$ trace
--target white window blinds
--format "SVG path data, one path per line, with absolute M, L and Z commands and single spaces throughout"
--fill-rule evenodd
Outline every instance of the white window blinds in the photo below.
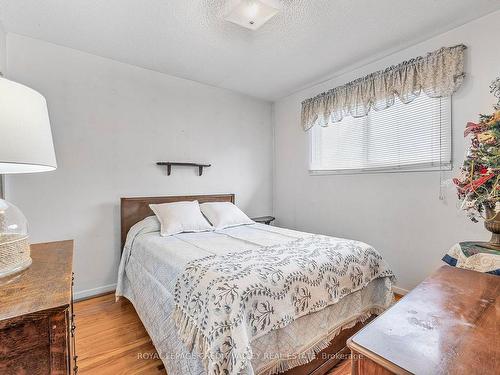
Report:
M 393 106 L 380 111 L 370 111 L 367 116 L 356 118 L 349 116 L 326 127 L 316 126 L 311 129 L 310 134 L 311 144 L 310 167 L 311 172 L 321 174 L 326 172 L 349 173 L 387 171 L 442 170 L 451 168 L 451 97 L 432 98 L 422 94 L 407 105 L 396 98 Z

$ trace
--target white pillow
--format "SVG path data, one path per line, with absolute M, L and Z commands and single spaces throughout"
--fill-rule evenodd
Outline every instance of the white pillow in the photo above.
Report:
M 211 224 L 217 229 L 222 229 L 242 225 L 254 224 L 256 222 L 253 221 L 235 205 L 229 202 L 209 202 L 207 203 L 202 203 L 200 206 L 202 212 Z
M 200 232 L 213 230 L 213 228 L 202 215 L 198 201 L 182 201 L 184 202 L 179 202 L 159 204 L 151 204 L 150 207 L 157 217 L 161 225 L 160 236 L 168 236 L 184 232 Z

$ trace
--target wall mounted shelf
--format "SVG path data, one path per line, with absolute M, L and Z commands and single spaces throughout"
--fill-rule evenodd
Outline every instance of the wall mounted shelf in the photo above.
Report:
M 203 168 L 209 167 L 212 165 L 210 164 L 204 164 L 185 162 L 157 162 L 156 164 L 159 166 L 166 166 L 167 170 L 167 176 L 171 175 L 171 170 L 172 166 L 187 166 L 198 167 L 199 175 L 200 176 L 201 176 L 203 172 Z

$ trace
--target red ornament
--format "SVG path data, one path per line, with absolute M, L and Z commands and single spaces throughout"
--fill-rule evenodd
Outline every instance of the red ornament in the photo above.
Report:
M 466 192 L 470 192 L 475 191 L 475 190 L 483 185 L 489 180 L 495 176 L 495 175 L 496 174 L 493 173 L 485 175 L 477 179 L 462 187 L 462 191 Z
M 471 133 L 476 133 L 482 130 L 482 125 L 481 123 L 477 124 L 473 122 L 468 122 L 466 126 L 466 128 L 464 132 L 464 137 L 466 137 Z

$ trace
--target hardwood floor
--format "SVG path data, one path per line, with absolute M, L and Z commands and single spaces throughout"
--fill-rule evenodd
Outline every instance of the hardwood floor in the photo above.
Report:
M 124 298 L 115 303 L 114 293 L 101 296 L 78 302 L 75 305 L 77 331 L 76 338 L 76 349 L 78 357 L 79 374 L 105 375 L 138 374 L 142 375 L 157 374 L 166 374 L 163 364 L 157 356 L 155 348 L 130 302 Z M 351 375 L 350 361 L 346 360 L 338 365 L 327 375 Z
M 334 369 L 332 369 L 330 373 L 326 374 L 329 375 L 351 375 L 351 361 L 349 360 L 343 360 L 343 361 L 336 365 Z
M 105 375 L 112 374 L 116 375 L 125 374 L 166 374 L 161 360 L 154 357 L 156 352 L 149 337 L 130 302 L 124 298 L 115 303 L 114 293 L 78 302 L 75 307 L 77 331 L 76 338 L 76 349 L 78 357 L 79 374 Z

